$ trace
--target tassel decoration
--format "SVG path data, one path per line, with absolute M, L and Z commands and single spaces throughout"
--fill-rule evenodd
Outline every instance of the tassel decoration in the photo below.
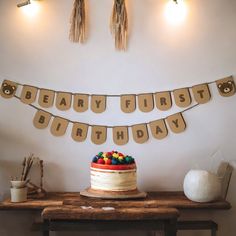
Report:
M 115 46 L 117 50 L 123 50 L 125 51 L 127 47 L 128 27 L 128 17 L 126 7 L 125 0 L 114 0 L 113 10 L 112 13 L 110 26 L 111 32 L 113 36 L 115 39 Z
M 70 31 L 70 35 L 69 37 L 72 42 L 79 43 L 84 43 L 86 39 L 86 15 L 85 4 L 85 0 L 74 0 L 73 10 L 72 10 L 70 22 L 71 24 Z

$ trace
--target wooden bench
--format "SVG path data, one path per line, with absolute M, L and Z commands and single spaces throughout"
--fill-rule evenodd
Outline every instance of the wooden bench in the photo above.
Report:
M 100 208 L 72 206 L 62 206 L 60 207 L 49 207 L 44 209 L 42 213 L 42 217 L 44 221 L 43 230 L 43 236 L 48 236 L 50 231 L 72 230 L 83 231 L 113 231 L 117 230 L 121 231 L 138 230 L 148 231 L 163 230 L 165 235 L 166 236 L 176 236 L 176 225 L 179 214 L 178 210 L 174 208 L 122 208 L 104 207 Z
M 201 203 L 193 202 L 186 198 L 183 192 L 148 192 L 146 199 L 126 200 L 104 200 L 93 198 L 81 197 L 79 193 L 67 192 L 51 193 L 47 193 L 47 196 L 43 199 L 28 199 L 27 202 L 21 203 L 11 203 L 9 199 L 7 199 L 0 203 L 0 210 L 27 210 L 42 211 L 48 207 L 59 207 L 71 205 L 72 207 L 90 206 L 94 208 L 110 207 L 119 208 L 175 208 L 181 210 L 180 214 L 185 210 L 191 210 L 194 215 L 195 210 L 209 211 L 210 210 L 227 210 L 231 208 L 231 204 L 224 199 L 220 199 L 214 202 L 206 203 Z M 199 230 L 201 229 L 206 230 L 211 230 L 213 236 L 215 236 L 217 228 L 217 224 L 210 219 L 207 221 L 177 221 L 177 230 Z M 36 228 L 42 228 L 40 224 L 36 224 Z

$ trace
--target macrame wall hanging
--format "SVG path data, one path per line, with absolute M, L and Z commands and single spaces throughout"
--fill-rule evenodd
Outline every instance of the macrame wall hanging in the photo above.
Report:
M 69 39 L 73 42 L 84 43 L 86 39 L 86 11 L 85 0 L 74 0 L 73 10 L 72 10 L 70 22 L 71 23 Z
M 114 3 L 111 18 L 110 26 L 111 32 L 113 36 L 115 39 L 115 46 L 117 50 L 123 50 L 125 51 L 127 47 L 128 27 L 128 17 L 126 7 L 125 0 L 114 0 Z

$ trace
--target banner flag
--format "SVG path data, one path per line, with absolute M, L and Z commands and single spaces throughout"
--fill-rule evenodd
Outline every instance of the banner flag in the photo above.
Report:
M 53 120 L 51 127 L 51 133 L 55 136 L 63 136 L 66 132 L 69 122 L 69 121 L 60 117 L 55 117 Z
M 155 93 L 155 96 L 156 106 L 159 110 L 164 111 L 169 110 L 172 106 L 171 92 L 167 91 L 165 92 L 159 92 Z
M 47 112 L 40 110 L 39 109 L 36 113 L 34 118 L 33 121 L 34 126 L 39 129 L 43 129 L 47 128 L 51 118 L 51 114 Z
M 92 130 L 91 139 L 93 143 L 99 145 L 105 143 L 107 138 L 107 127 L 103 126 L 92 126 Z
M 149 123 L 149 124 L 153 137 L 160 140 L 164 138 L 168 135 L 168 130 L 166 126 L 165 121 L 164 119 L 160 119 L 160 120 L 153 121 Z
M 86 140 L 87 136 L 88 130 L 89 125 L 87 124 L 77 122 L 73 124 L 72 133 L 71 135 L 73 139 L 74 140 L 78 142 L 82 142 Z
M 6 99 L 14 97 L 15 94 L 18 86 L 17 87 L 17 83 L 7 80 L 4 80 L 2 83 L 1 87 L 0 94 L 3 98 L 8 98 Z
M 232 76 L 228 76 L 230 77 L 227 77 L 223 79 L 217 80 L 216 82 L 218 90 L 218 92 L 219 92 L 221 96 L 226 97 L 228 97 L 234 95 L 236 91 L 236 88 L 234 80 Z
M 64 111 L 70 109 L 72 104 L 72 95 L 73 97 L 73 107 L 76 112 L 86 112 L 89 108 L 96 113 L 103 113 L 106 109 L 107 97 L 116 97 L 120 98 L 120 108 L 125 113 L 130 113 L 136 111 L 136 96 L 139 109 L 143 112 L 149 112 L 153 110 L 154 106 L 161 111 L 168 111 L 173 105 L 173 101 L 178 107 L 185 108 L 190 106 L 192 102 L 192 94 L 195 101 L 199 104 L 203 104 L 209 102 L 211 98 L 211 93 L 208 85 L 215 83 L 221 96 L 228 97 L 234 95 L 236 92 L 236 87 L 233 76 L 230 76 L 225 78 L 210 82 L 195 85 L 188 87 L 164 91 L 157 91 L 153 93 L 129 94 L 102 94 L 98 95 L 90 94 L 55 91 L 50 89 L 40 88 L 34 86 L 22 84 L 8 80 L 4 80 L 1 86 L 0 95 L 4 98 L 10 98 L 16 95 L 16 91 L 20 85 L 22 87 L 21 94 L 21 102 L 28 104 L 32 104 L 36 100 L 38 89 L 39 93 L 38 104 L 44 108 L 51 108 L 54 104 L 54 100 L 56 100 L 55 105 L 58 109 Z M 155 105 L 153 104 L 155 99 Z
M 106 96 L 100 95 L 92 95 L 91 100 L 91 110 L 95 113 L 101 113 L 105 111 L 106 109 Z
M 126 126 L 116 126 L 118 127 L 113 127 L 113 140 L 115 144 L 120 145 L 124 145 L 128 143 L 129 139 L 128 131 L 128 127 Z
M 182 108 L 189 107 L 187 106 L 191 105 L 192 100 L 190 94 L 189 89 L 187 88 L 181 88 L 183 89 L 178 89 L 173 91 L 175 101 L 176 105 Z
M 184 119 L 182 115 L 182 113 L 177 113 L 167 117 L 166 119 L 171 130 L 175 133 L 179 133 L 183 132 L 186 128 L 186 124 Z
M 137 143 L 141 144 L 147 141 L 149 138 L 147 127 L 147 125 L 145 124 L 139 124 L 137 125 L 133 125 L 132 128 L 133 138 Z
M 75 111 L 80 112 L 84 112 L 88 110 L 89 95 L 85 94 L 75 94 L 74 96 L 73 107 Z
M 71 106 L 72 94 L 64 92 L 57 92 L 56 101 L 56 105 L 57 109 L 61 110 L 62 111 L 69 110 Z
M 197 103 L 202 104 L 209 102 L 211 98 L 211 96 L 208 84 L 202 84 L 194 86 L 193 85 L 192 89 L 194 97 Z
M 37 110 L 33 120 L 33 125 L 39 129 L 44 129 L 49 126 L 51 120 L 53 116 L 50 129 L 51 133 L 55 136 L 61 136 L 65 134 L 70 123 L 73 123 L 71 134 L 72 139 L 78 142 L 82 142 L 87 139 L 89 126 L 91 128 L 91 139 L 94 144 L 102 144 L 106 142 L 107 138 L 107 129 L 112 129 L 113 133 L 113 140 L 116 145 L 126 145 L 129 141 L 129 127 L 131 128 L 134 141 L 140 144 L 145 143 L 149 138 L 149 127 L 153 137 L 160 140 L 167 136 L 169 130 L 175 133 L 182 133 L 186 128 L 186 124 L 183 115 L 183 113 L 199 105 L 209 102 L 211 98 L 211 93 L 209 87 L 210 84 L 216 84 L 219 94 L 224 97 L 228 97 L 233 96 L 236 92 L 236 87 L 233 76 L 230 76 L 225 78 L 210 82 L 196 85 L 190 87 L 167 91 L 152 93 L 114 95 L 97 95 L 77 93 L 61 92 L 22 84 L 8 80 L 4 80 L 1 85 L 0 93 L 3 98 L 10 98 L 14 97 Z M 154 99 L 155 97 L 156 108 L 161 111 L 165 111 L 170 109 L 174 100 L 177 106 L 185 109 L 177 113 L 146 123 L 116 126 L 118 125 L 110 126 L 95 124 L 87 124 L 57 116 L 41 109 L 33 104 L 36 100 L 38 91 L 39 95 L 37 100 L 39 105 L 44 108 L 51 108 L 54 104 L 58 109 L 62 111 L 70 109 L 72 104 L 72 95 L 73 97 L 73 107 L 75 111 L 80 112 L 87 111 L 90 107 L 93 112 L 98 113 L 104 112 L 106 108 L 107 97 L 119 97 L 121 110 L 126 113 L 134 112 L 136 108 L 136 96 L 139 109 L 143 112 L 151 112 L 154 108 Z M 192 100 L 191 94 L 193 95 L 195 104 L 191 106 Z M 22 87 L 21 93 L 17 92 L 19 87 Z M 91 101 L 88 100 L 91 96 Z
M 54 102 L 55 92 L 51 90 L 44 89 L 40 89 L 39 95 L 38 102 L 41 107 L 46 108 L 52 107 Z
M 121 105 L 121 110 L 125 113 L 130 113 L 135 111 L 136 107 L 136 95 L 121 95 L 120 103 Z
M 21 93 L 21 101 L 26 104 L 31 104 L 35 102 L 37 94 L 38 89 L 37 88 L 32 86 L 24 85 Z
M 142 94 L 138 95 L 138 103 L 139 109 L 143 112 L 148 112 L 152 111 L 154 107 L 153 94 L 151 93 L 147 94 Z

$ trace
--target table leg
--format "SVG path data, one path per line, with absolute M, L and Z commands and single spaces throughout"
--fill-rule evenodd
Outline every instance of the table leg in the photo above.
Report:
M 216 229 L 214 229 L 216 228 L 212 229 L 211 236 L 216 236 Z
M 50 234 L 49 224 L 50 224 L 48 220 L 44 220 L 43 223 L 42 235 L 45 236 L 49 236 Z
M 166 221 L 164 227 L 164 235 L 167 236 L 176 236 L 177 234 L 177 221 L 175 220 L 168 220 L 170 221 Z

